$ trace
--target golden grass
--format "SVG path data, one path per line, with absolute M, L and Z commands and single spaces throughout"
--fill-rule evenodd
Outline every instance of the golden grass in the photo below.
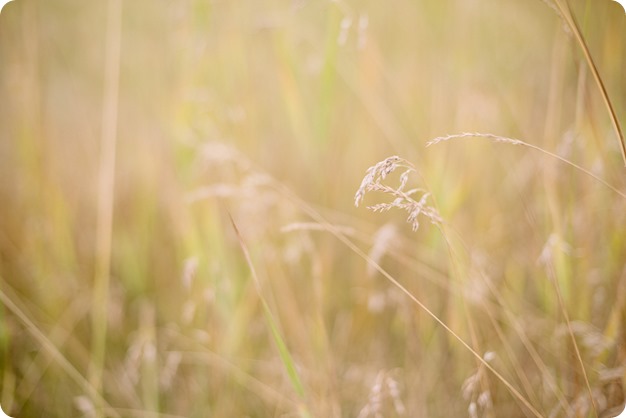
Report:
M 307 417 L 606 417 L 623 406 L 626 371 L 626 190 L 622 123 L 626 101 L 624 16 L 618 6 L 607 0 L 485 1 L 355 2 L 291 2 L 272 0 L 253 2 L 114 0 L 97 4 L 19 0 L 8 4 L 0 14 L 0 295 L 0 404 L 11 416 L 162 417 L 302 416 Z

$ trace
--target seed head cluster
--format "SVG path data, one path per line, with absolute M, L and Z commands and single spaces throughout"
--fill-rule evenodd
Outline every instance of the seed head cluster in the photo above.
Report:
M 355 205 L 358 207 L 363 200 L 366 193 L 373 191 L 385 193 L 393 197 L 393 201 L 368 206 L 369 209 L 375 212 L 381 212 L 396 208 L 406 211 L 408 214 L 407 222 L 411 224 L 414 232 L 419 228 L 419 219 L 420 215 L 425 216 L 432 224 L 440 224 L 442 220 L 438 212 L 434 207 L 427 204 L 430 194 L 423 189 L 419 188 L 405 190 L 411 174 L 417 172 L 412 164 L 405 160 L 397 156 L 391 156 L 379 162 L 367 170 L 359 188 L 355 195 Z M 399 179 L 399 185 L 395 187 L 390 186 L 384 183 L 388 175 L 399 169 L 403 171 Z

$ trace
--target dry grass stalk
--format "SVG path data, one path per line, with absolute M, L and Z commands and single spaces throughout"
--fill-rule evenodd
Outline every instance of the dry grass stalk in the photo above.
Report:
M 521 140 L 497 135 L 488 133 L 470 132 L 465 132 L 458 134 L 454 134 L 438 137 L 431 140 L 426 143 L 427 147 L 454 139 L 471 138 L 486 138 L 501 143 L 506 143 L 514 145 L 522 145 L 540 152 L 564 163 L 587 175 L 605 186 L 626 200 L 626 193 L 625 193 L 590 171 L 575 163 L 565 158 L 544 149 L 540 147 Z
M 91 402 L 99 404 L 105 409 L 110 411 L 109 415 L 115 417 L 120 416 L 107 402 L 104 398 L 58 349 L 53 343 L 37 326 L 26 314 L 24 309 L 19 307 L 13 300 L 18 300 L 14 294 L 10 299 L 4 291 L 0 289 L 0 302 L 22 322 L 33 337 L 57 362 L 60 366 L 74 381 L 79 386 L 89 395 Z M 4 282 L 4 278 L 0 277 L 0 281 Z
M 525 144 L 523 141 L 516 139 L 497 135 L 489 133 L 468 132 L 464 132 L 459 134 L 453 134 L 437 137 L 427 142 L 426 146 L 428 147 L 443 142 L 453 139 L 479 137 L 491 139 L 496 142 L 507 143 L 514 145 L 520 145 Z
M 571 10 L 567 1 L 558 0 L 554 0 L 555 5 L 573 33 L 585 57 L 585 59 L 591 71 L 609 115 L 612 125 L 618 141 L 624 165 L 626 166 L 626 145 L 622 128 L 611 100 L 602 78 L 600 75 L 594 60 L 588 47 L 585 38 L 582 33 L 576 20 L 575 16 Z
M 107 313 L 109 298 L 113 226 L 114 191 L 118 121 L 118 113 L 122 20 L 122 0 L 109 0 L 108 5 L 104 79 L 104 91 L 102 111 L 102 122 L 100 142 L 101 147 L 98 177 L 98 193 L 96 235 L 96 259 L 94 276 L 93 295 L 91 357 L 91 362 L 88 369 L 88 380 L 97 392 L 102 390 L 107 341 Z M 99 404 L 96 409 L 96 416 L 102 416 L 100 410 L 103 405 Z

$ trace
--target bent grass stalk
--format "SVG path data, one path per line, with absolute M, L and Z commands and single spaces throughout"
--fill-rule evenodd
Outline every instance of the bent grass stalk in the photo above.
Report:
M 560 161 L 572 167 L 589 176 L 598 182 L 622 197 L 626 199 L 626 193 L 625 193 L 598 176 L 583 167 L 560 156 L 535 145 L 518 139 L 500 136 L 488 133 L 468 132 L 458 134 L 454 134 L 438 137 L 426 143 L 427 147 L 450 140 L 464 138 L 485 138 L 493 140 L 495 142 L 506 143 L 514 145 L 521 145 L 533 149 Z
M 294 389 L 300 398 L 304 400 L 306 398 L 304 387 L 300 379 L 295 363 L 283 338 L 267 302 L 262 292 L 261 285 L 246 244 L 230 212 L 229 217 L 233 228 L 237 237 L 239 244 L 253 279 L 257 292 L 262 304 L 265 318 L 271 331 L 272 337 L 277 347 L 282 362 L 286 369 L 287 374 Z M 304 417 L 310 417 L 311 415 L 305 405 L 299 405 L 299 412 Z
M 88 393 L 92 400 L 103 406 L 107 413 L 111 416 L 119 418 L 120 414 L 106 402 L 106 401 L 92 385 L 70 362 L 56 347 L 50 340 L 34 323 L 22 309 L 0 288 L 0 301 L 5 306 L 25 325 L 29 332 L 39 343 L 57 362 L 60 366 L 77 384 L 80 387 Z M 0 281 L 5 281 L 0 276 Z
M 626 167 L 626 146 L 622 129 L 603 81 L 591 54 L 576 20 L 566 0 L 562 4 L 562 0 L 554 0 L 559 12 L 566 22 L 570 29 L 573 33 L 584 55 L 588 65 L 593 75 L 605 105 L 607 109 L 616 135 L 618 140 L 623 161 Z
M 50 342 L 56 347 L 63 347 L 69 339 L 73 330 L 80 318 L 83 318 L 88 312 L 90 302 L 86 299 L 81 297 L 75 299 L 68 307 L 66 311 L 60 319 L 48 333 Z M 30 398 L 52 362 L 55 360 L 54 356 L 50 356 L 46 350 L 42 350 L 34 357 L 31 364 L 23 375 L 22 380 L 15 392 L 21 394 L 25 400 Z
M 554 378 L 550 373 L 547 366 L 527 336 L 517 318 L 503 302 L 505 298 L 489 279 L 484 278 L 485 283 L 498 302 L 497 306 L 501 308 L 535 364 L 540 371 L 541 375 L 561 406 L 568 414 L 573 415 L 573 410 L 558 387 Z M 451 294 L 458 295 L 462 293 L 459 289 L 451 285 L 443 279 L 443 273 L 435 269 L 426 263 L 422 263 L 417 266 L 412 263 L 416 262 L 405 255 L 390 251 L 387 255 L 405 267 L 414 272 L 426 270 L 437 276 L 442 276 L 441 280 L 433 278 L 431 274 L 423 275 L 424 279 Z M 496 306 L 491 306 L 489 302 L 481 304 L 481 308 L 486 312 L 492 322 L 494 328 L 498 333 L 507 353 L 511 359 L 517 358 L 511 346 L 507 341 L 493 311 Z M 317 223 L 293 223 L 281 228 L 281 232 L 289 232 L 299 230 L 331 232 L 324 225 Z M 350 227 L 334 224 L 336 230 L 367 245 L 373 245 L 369 235 L 361 235 Z M 516 368 L 515 373 L 523 384 L 530 397 L 533 390 L 532 385 L 521 371 Z M 370 255 L 378 263 L 377 257 Z M 614 311 L 619 312 L 619 305 Z
M 316 219 L 319 223 L 325 223 L 331 233 L 339 240 L 381 274 L 390 282 L 395 286 L 427 314 L 441 326 L 470 352 L 475 358 L 489 370 L 503 383 L 514 396 L 518 399 L 537 417 L 543 417 L 521 393 L 510 383 L 477 352 L 463 339 L 442 320 L 390 274 L 346 237 L 341 232 L 335 231 L 333 226 L 320 218 Z M 318 215 L 312 208 L 308 208 L 311 212 L 306 211 L 312 216 Z
M 461 133 L 438 137 L 428 142 L 427 146 L 433 145 L 453 139 L 474 137 L 487 138 L 496 142 L 507 143 L 515 145 L 523 145 L 539 151 L 571 166 L 590 176 L 621 196 L 626 198 L 625 194 L 604 180 L 578 165 L 566 159 L 539 147 L 520 140 L 496 135 L 487 133 Z M 577 360 L 581 369 L 590 400 L 595 416 L 599 416 L 591 387 L 581 354 L 572 329 L 568 313 L 565 307 L 560 287 L 552 271 L 551 278 L 557 296 L 560 310 L 565 320 L 570 337 L 576 354 Z
M 529 339 L 527 335 L 523 330 L 521 325 L 516 317 L 507 306 L 503 303 L 504 297 L 498 289 L 493 284 L 490 280 L 484 279 L 485 282 L 491 292 L 495 297 L 507 318 L 512 325 L 521 342 L 538 368 L 545 382 L 557 399 L 562 408 L 569 414 L 573 415 L 573 410 L 567 402 L 561 391 L 559 389 L 554 378 L 550 373 L 546 364 Z M 489 313 L 489 317 L 493 320 L 494 316 L 489 307 L 485 307 Z M 500 330 L 498 323 L 494 320 L 494 329 Z M 525 379 L 523 373 L 520 373 L 520 379 Z M 510 350 L 509 354 L 515 357 L 514 353 Z M 505 344 L 505 347 L 510 347 L 510 344 Z
M 462 338 L 422 302 L 380 265 L 362 250 L 352 241 L 330 223 L 316 210 L 297 196 L 281 183 L 274 181 L 273 184 L 278 190 L 286 196 L 304 212 L 321 225 L 324 225 L 326 229 L 347 247 L 370 265 L 374 269 L 386 278 L 390 283 L 396 287 L 414 303 L 437 323 L 466 349 L 498 379 L 503 383 L 513 396 L 519 400 L 536 417 L 543 418 L 542 414 L 501 374 L 492 366 L 475 350 Z

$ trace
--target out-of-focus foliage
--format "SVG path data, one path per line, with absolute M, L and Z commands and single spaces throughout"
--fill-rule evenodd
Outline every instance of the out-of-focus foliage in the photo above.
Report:
M 109 23 L 109 4 L 116 1 L 15 0 L 3 8 L 0 21 L 0 403 L 11 416 L 231 417 L 300 416 L 339 417 L 534 416 L 525 401 L 544 417 L 591 416 L 624 403 L 626 280 L 626 176 L 617 136 L 602 95 L 574 32 L 557 10 L 566 0 L 275 1 L 177 0 L 121 0 L 121 32 Z M 609 0 L 570 0 L 569 4 L 620 122 L 626 125 L 626 17 L 617 3 Z M 366 168 L 397 154 L 415 168 L 406 179 L 399 170 L 384 180 L 393 188 L 405 181 L 404 191 L 416 188 L 440 219 L 421 222 L 415 233 L 398 207 L 411 200 L 390 201 L 385 193 L 366 193 L 363 206 L 382 205 L 376 215 L 353 203 Z M 375 262 L 502 376 L 498 378 L 457 339 L 377 269 Z M 97 249 L 103 233 L 96 223 L 108 204 L 112 206 L 110 257 Z M 467 136 L 425 147 L 431 138 L 472 131 L 519 140 L 531 146 Z M 119 83 L 104 82 L 112 60 L 105 46 L 120 35 Z M 107 128 L 115 131 L 116 163 L 103 167 Z M 114 168 L 113 196 L 103 200 L 99 178 Z M 107 282 L 99 281 L 96 271 L 103 259 L 110 268 Z M 114 120 L 106 116 L 106 96 L 114 97 Z M 106 344 L 98 344 L 94 329 L 106 328 Z M 97 303 L 106 303 L 106 318 L 98 319 Z M 104 352 L 103 365 L 93 361 L 96 352 Z M 242 234 L 238 239 L 229 216 Z

